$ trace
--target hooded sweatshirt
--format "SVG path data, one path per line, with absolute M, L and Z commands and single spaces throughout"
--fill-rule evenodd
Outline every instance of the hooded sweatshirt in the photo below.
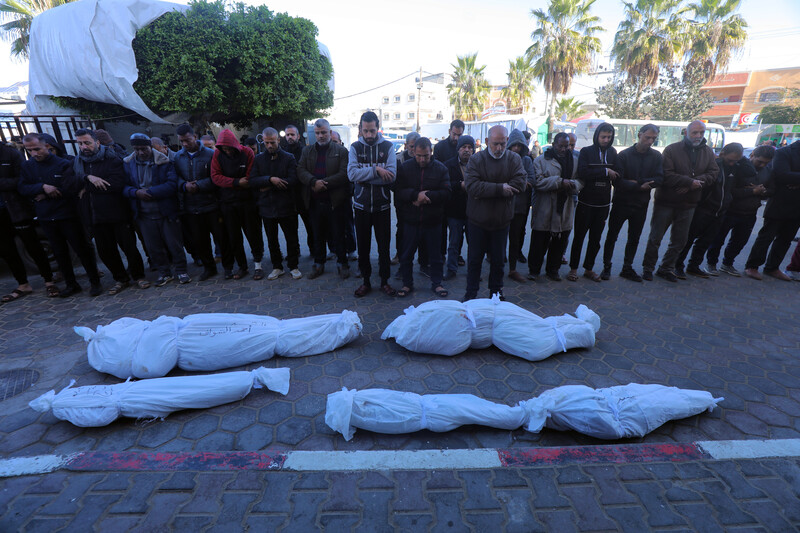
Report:
M 220 199 L 223 204 L 242 204 L 254 201 L 254 195 L 250 188 L 242 187 L 239 180 L 246 178 L 249 174 L 255 158 L 251 148 L 242 146 L 230 130 L 224 129 L 220 134 L 216 143 L 216 149 L 211 162 L 211 179 L 220 189 Z M 232 147 L 238 152 L 233 158 L 229 156 L 219 147 Z
M 611 180 L 606 167 L 595 167 L 589 165 L 604 164 L 614 165 L 610 168 L 621 174 L 618 163 L 616 150 L 613 145 L 615 131 L 609 123 L 604 123 L 596 128 L 593 138 L 593 145 L 580 149 L 576 177 L 583 182 L 584 186 L 579 195 L 579 203 L 592 207 L 607 206 L 611 200 Z M 603 129 L 611 127 L 611 139 L 607 148 L 602 148 L 599 143 L 599 137 Z
M 347 170 L 349 180 L 354 184 L 354 195 L 353 204 L 355 209 L 372 213 L 382 212 L 390 209 L 390 192 L 394 179 L 386 182 L 378 175 L 376 168 L 381 167 L 396 175 L 397 171 L 396 162 L 396 155 L 391 142 L 384 139 L 379 132 L 376 141 L 371 146 L 361 137 L 350 146 Z
M 723 216 L 727 211 L 732 201 L 734 188 L 739 183 L 747 183 L 752 181 L 756 174 L 755 169 L 747 158 L 743 157 L 732 166 L 726 166 L 722 158 L 716 159 L 720 170 L 719 176 L 711 186 L 703 189 L 703 194 L 697 208 L 718 217 Z
M 514 214 L 517 215 L 527 214 L 531 204 L 533 192 L 533 188 L 535 184 L 535 174 L 533 165 L 533 161 L 529 156 L 529 151 L 526 140 L 522 131 L 515 129 L 509 134 L 507 146 L 509 150 L 516 145 L 520 145 L 523 149 L 518 153 L 522 160 L 523 166 L 527 176 L 526 181 L 530 188 L 524 188 L 519 193 L 514 195 Z

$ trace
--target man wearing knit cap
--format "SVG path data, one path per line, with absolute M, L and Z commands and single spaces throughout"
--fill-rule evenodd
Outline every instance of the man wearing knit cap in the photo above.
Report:
M 504 261 L 503 257 L 508 236 L 509 226 L 513 216 L 513 196 L 525 189 L 527 175 L 519 155 L 507 150 L 508 132 L 506 128 L 498 125 L 491 128 L 488 133 L 487 149 L 469 159 L 465 176 L 465 184 L 467 193 L 468 243 L 468 263 L 467 284 L 464 301 L 476 298 L 478 290 L 482 264 L 484 256 L 488 254 L 490 261 L 490 271 L 488 284 L 490 295 L 497 295 L 502 299 Z
M 149 136 L 136 132 L 129 138 L 134 153 L 124 159 L 126 182 L 123 193 L 129 200 L 136 221 L 153 264 L 160 275 L 155 284 L 160 287 L 174 280 L 173 270 L 181 284 L 189 283 L 191 279 L 187 272 L 187 263 L 184 250 L 177 189 L 177 176 L 172 164 L 165 155 L 152 149 Z
M 449 173 L 451 191 L 451 195 L 445 206 L 445 214 L 449 232 L 449 238 L 444 279 L 449 280 L 456 276 L 467 225 L 467 195 L 464 178 L 470 157 L 475 153 L 475 141 L 470 135 L 461 135 L 457 144 L 457 156 L 452 158 L 445 163 Z

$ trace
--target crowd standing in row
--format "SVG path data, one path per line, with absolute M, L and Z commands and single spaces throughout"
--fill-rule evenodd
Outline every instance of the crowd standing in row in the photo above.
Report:
M 71 247 L 88 275 L 92 297 L 103 293 L 94 249 L 115 280 L 108 292 L 115 295 L 133 283 L 143 290 L 150 286 L 136 236 L 158 276 L 154 284 L 190 283 L 185 250 L 203 267 L 199 281 L 218 275 L 217 258 L 227 280 L 250 276 L 244 238 L 252 253 L 253 279 L 301 278 L 298 216 L 304 222 L 313 263 L 309 279 L 324 275 L 326 259 L 335 257 L 340 278 L 350 278 L 350 261 L 358 259 L 356 298 L 372 292 L 372 240 L 378 251 L 378 288 L 387 296 L 405 296 L 415 290 L 413 264 L 416 256 L 435 296 L 449 296 L 443 283 L 454 278 L 466 263 L 466 300 L 478 296 L 483 260 L 489 259 L 488 292 L 502 297 L 505 262 L 509 264 L 508 277 L 519 284 L 543 276 L 556 282 L 572 235 L 567 281 L 577 281 L 581 265 L 584 278 L 597 282 L 611 278 L 614 247 L 624 224 L 628 224 L 621 278 L 639 282 L 658 276 L 673 283 L 689 274 L 704 278 L 722 273 L 740 276 L 732 264 L 749 239 L 762 199 L 767 199 L 763 224 L 745 264 L 748 277 L 761 280 L 762 272 L 779 280 L 800 280 L 800 247 L 784 273 L 779 267 L 800 225 L 800 142 L 778 149 L 763 145 L 744 158 L 741 144 L 725 145 L 718 158 L 705 142 L 705 125 L 697 120 L 687 126 L 684 139 L 665 148 L 663 155 L 653 148 L 660 130 L 650 123 L 639 130 L 637 144 L 616 153 L 613 126 L 605 122 L 596 128 L 592 145 L 575 151 L 575 135 L 557 133 L 550 148 L 530 147 L 527 132 L 491 127 L 482 152 L 458 120 L 451 123 L 448 137 L 433 145 L 429 139 L 410 132 L 400 155 L 381 135 L 378 116 L 366 111 L 359 121 L 359 139 L 347 149 L 325 119 L 314 122 L 314 143 L 304 147 L 297 127 L 286 127 L 284 141 L 273 127 L 262 130 L 263 153 L 255 155 L 256 141 L 249 137 L 242 146 L 230 130 L 199 138 L 188 124 L 176 128 L 181 150 L 174 152 L 160 139 L 137 133 L 130 137 L 133 152 L 129 155 L 102 130 L 77 130 L 78 157 L 70 158 L 52 136 L 33 133 L 22 138 L 28 161 L 10 146 L 0 146 L 0 250 L 19 286 L 2 299 L 10 302 L 33 292 L 13 239 L 16 234 L 36 263 L 50 297 L 69 296 L 81 291 L 72 267 Z M 35 229 L 34 217 L 47 237 L 66 286 L 59 290 Z M 633 264 L 654 189 L 655 196 L 641 276 Z M 395 258 L 390 252 L 392 202 L 397 217 Z M 532 231 L 527 259 L 522 250 L 529 212 Z M 399 262 L 400 289 L 392 288 L 390 266 Z M 266 276 L 262 266 L 265 234 L 272 269 Z M 668 229 L 670 243 L 658 266 L 658 250 Z M 602 247 L 603 269 L 597 274 L 594 264 Z M 466 262 L 460 257 L 465 236 L 469 247 Z M 280 249 L 279 231 L 286 240 L 286 257 Z M 604 247 L 601 242 L 607 219 L 609 224 Z M 527 277 L 516 269 L 527 262 Z

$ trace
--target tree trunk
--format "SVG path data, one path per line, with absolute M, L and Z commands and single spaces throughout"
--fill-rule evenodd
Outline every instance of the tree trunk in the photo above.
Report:
M 552 142 L 552 138 L 555 119 L 555 112 L 557 93 L 550 94 L 551 99 L 549 103 L 548 114 L 548 141 Z

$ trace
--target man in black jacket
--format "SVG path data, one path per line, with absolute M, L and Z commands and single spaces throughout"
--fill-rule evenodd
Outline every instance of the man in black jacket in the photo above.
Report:
M 24 265 L 16 247 L 15 236 L 18 236 L 28 253 L 34 261 L 45 283 L 47 293 L 49 297 L 58 297 L 58 290 L 54 281 L 50 263 L 40 241 L 34 226 L 34 215 L 33 203 L 18 192 L 18 187 L 23 159 L 19 151 L 12 146 L 0 145 L 0 205 L 0 232 L 3 242 L 2 246 L 7 250 L 4 255 L 15 278 L 20 286 L 3 299 L 7 302 L 28 294 L 32 290 L 28 283 Z
M 81 179 L 85 182 L 84 195 L 88 195 L 88 200 L 92 230 L 99 256 L 111 273 L 116 283 L 107 291 L 113 295 L 129 286 L 131 278 L 143 289 L 149 287 L 149 283 L 145 278 L 144 265 L 136 244 L 128 201 L 123 195 L 126 178 L 122 161 L 113 150 L 100 144 L 94 131 L 86 129 L 79 129 L 75 133 L 79 154 L 73 162 L 73 169 L 77 178 Z M 128 262 L 127 272 L 119 252 L 120 247 L 125 254 Z
M 434 149 L 434 159 L 443 163 L 457 156 L 458 144 L 459 137 L 464 133 L 465 126 L 464 122 L 460 120 L 455 120 L 451 122 L 448 132 L 448 137 L 438 142 Z
M 307 205 L 306 205 L 302 187 L 295 187 L 293 191 L 296 210 L 303 222 L 307 236 L 307 245 L 309 249 L 309 254 L 313 256 L 315 243 L 313 222 Z M 304 149 L 306 145 L 296 126 L 292 125 L 287 125 L 284 131 L 285 136 L 281 143 L 281 149 L 289 153 L 294 156 L 296 163 L 300 161 Z
M 750 237 L 757 218 L 757 212 L 767 194 L 766 184 L 771 172 L 771 163 L 775 154 L 775 148 L 771 146 L 759 146 L 750 155 L 749 159 L 756 172 L 752 179 L 745 179 L 741 176 L 734 184 L 732 192 L 733 199 L 723 219 L 722 224 L 714 240 L 706 255 L 707 261 L 706 271 L 711 275 L 717 276 L 720 271 L 736 277 L 742 275 L 733 265 L 735 259 L 747 243 Z M 731 236 L 725 249 L 722 262 L 718 272 L 717 264 L 722 247 L 730 231 Z
M 800 141 L 777 150 L 772 163 L 773 167 L 769 185 L 772 194 L 766 205 L 763 215 L 764 221 L 746 263 L 746 274 L 753 279 L 761 280 L 762 276 L 758 269 L 763 264 L 765 274 L 783 281 L 791 281 L 792 278 L 780 270 L 780 264 L 783 260 L 800 225 Z
M 450 198 L 445 205 L 445 211 L 449 232 L 449 239 L 446 264 L 446 270 L 443 280 L 450 280 L 456 276 L 467 225 L 467 196 L 464 178 L 470 157 L 475 153 L 475 141 L 470 135 L 461 135 L 458 142 L 458 155 L 445 163 L 449 173 L 451 192 Z
M 589 234 L 587 248 L 583 264 L 585 278 L 598 282 L 602 279 L 593 271 L 596 256 L 600 249 L 600 241 L 610 209 L 611 197 L 611 183 L 620 177 L 616 149 L 612 146 L 615 132 L 612 124 L 602 123 L 595 130 L 592 145 L 582 148 L 579 154 L 576 178 L 585 184 L 580 192 L 576 209 L 573 233 L 573 240 L 570 257 L 570 270 L 567 276 L 568 281 L 577 281 L 578 277 L 577 270 L 579 265 L 583 243 L 587 233 Z
M 642 278 L 633 268 L 633 262 L 646 219 L 651 190 L 663 184 L 663 162 L 661 154 L 652 148 L 659 134 L 659 127 L 653 124 L 646 124 L 639 129 L 637 143 L 619 153 L 618 160 L 621 175 L 613 181 L 614 188 L 613 203 L 609 218 L 608 230 L 603 253 L 604 268 L 601 274 L 601 279 L 610 279 L 615 244 L 623 224 L 628 221 L 628 233 L 620 277 L 637 282 L 642 282 Z
M 414 254 L 418 247 L 425 247 L 429 250 L 431 289 L 438 297 L 446 297 L 448 292 L 442 285 L 442 256 L 440 252 L 440 238 L 444 207 L 450 195 L 450 179 L 448 169 L 440 162 L 432 159 L 431 141 L 427 138 L 422 136 L 415 143 L 414 158 L 407 161 L 400 166 L 395 185 L 396 202 L 402 214 L 403 226 L 403 239 L 401 257 L 401 268 L 404 286 L 396 292 L 398 297 L 407 296 L 414 288 L 412 271 Z
M 297 187 L 296 162 L 293 155 L 279 148 L 279 136 L 277 130 L 270 127 L 263 129 L 262 136 L 265 152 L 256 156 L 249 177 L 250 186 L 256 191 L 257 196 L 256 200 L 266 233 L 273 271 L 266 278 L 273 281 L 284 274 L 283 259 L 278 238 L 278 228 L 281 228 L 287 243 L 287 264 L 293 279 L 299 279 L 303 276 L 298 268 L 300 250 L 298 236 L 298 220 L 294 198 L 294 191 Z
M 686 244 L 678 257 L 675 269 L 677 276 L 684 270 L 683 266 L 690 249 L 694 248 L 684 273 L 703 278 L 709 278 L 709 273 L 700 267 L 703 257 L 719 231 L 723 219 L 732 199 L 732 190 L 737 182 L 750 181 L 755 177 L 756 173 L 754 168 L 748 159 L 743 157 L 743 146 L 738 143 L 730 143 L 723 148 L 717 161 L 720 171 L 719 176 L 712 186 L 703 190 L 703 194 L 693 216 Z
M 89 245 L 77 208 L 77 196 L 82 187 L 82 183 L 74 174 L 71 162 L 50 154 L 40 134 L 27 134 L 23 139 L 23 143 L 31 158 L 22 165 L 22 174 L 18 190 L 22 195 L 34 200 L 36 215 L 50 243 L 57 262 L 66 282 L 66 288 L 60 292 L 60 296 L 67 297 L 76 294 L 82 290 L 76 279 L 69 251 L 70 246 L 78 256 L 89 278 L 91 285 L 90 295 L 97 296 L 103 292 L 94 254 Z

